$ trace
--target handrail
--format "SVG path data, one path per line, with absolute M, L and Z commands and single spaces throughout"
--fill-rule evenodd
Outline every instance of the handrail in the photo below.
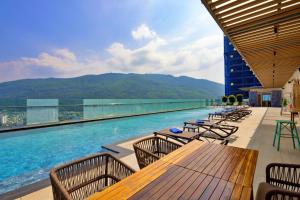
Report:
M 88 107 L 99 106 L 109 106 L 122 105 L 126 105 L 149 104 L 160 104 L 165 103 L 169 104 L 182 103 L 199 102 L 204 101 L 211 100 L 213 99 L 196 99 L 198 100 L 184 101 L 178 101 L 154 102 L 147 102 L 129 103 L 114 103 L 96 104 L 68 104 L 64 105 L 46 106 L 38 106 L 40 105 L 32 106 L 0 106 L 0 109 L 7 108 L 43 108 L 62 107 L 69 107 L 84 106 Z

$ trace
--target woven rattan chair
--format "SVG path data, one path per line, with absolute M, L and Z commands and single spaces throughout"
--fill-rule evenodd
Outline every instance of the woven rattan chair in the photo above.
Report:
M 181 145 L 175 143 L 159 137 L 149 137 L 136 142 L 133 145 L 135 153 L 140 169 L 141 169 L 156 161 L 162 157 L 177 149 L 181 147 Z
M 296 164 L 270 163 L 266 168 L 266 183 L 260 183 L 257 193 L 256 200 L 284 200 L 288 199 L 289 200 L 300 199 L 300 164 Z
M 54 200 L 69 200 L 74 199 L 79 200 L 84 199 L 93 194 L 106 188 L 107 187 L 112 185 L 124 178 L 134 173 L 134 170 L 111 155 L 107 153 L 103 153 L 90 156 L 67 164 L 54 169 L 50 172 L 50 178 L 52 186 L 53 192 Z

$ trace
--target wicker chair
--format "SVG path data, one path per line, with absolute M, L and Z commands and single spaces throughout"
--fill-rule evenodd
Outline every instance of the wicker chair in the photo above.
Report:
M 177 149 L 181 147 L 181 145 L 172 142 L 162 138 L 158 137 L 149 137 L 136 142 L 133 145 L 135 153 L 140 169 L 141 169 L 156 161 L 162 157 Z
M 112 185 L 124 178 L 136 172 L 131 168 L 120 161 L 111 155 L 107 153 L 100 153 L 102 154 L 97 154 L 81 159 L 59 167 L 54 169 L 50 173 L 50 178 L 52 186 L 53 192 L 54 200 L 69 200 L 74 199 L 79 200 L 84 199 L 93 194 L 106 188 L 107 187 Z
M 260 183 L 256 196 L 256 200 L 284 200 L 289 199 L 293 200 L 295 199 L 300 200 L 300 165 L 296 164 L 270 163 L 266 168 L 266 183 Z

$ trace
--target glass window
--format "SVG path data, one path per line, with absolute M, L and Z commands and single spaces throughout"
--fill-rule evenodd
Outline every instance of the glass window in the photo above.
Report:
M 271 95 L 269 94 L 263 94 L 262 97 L 263 101 L 271 101 Z

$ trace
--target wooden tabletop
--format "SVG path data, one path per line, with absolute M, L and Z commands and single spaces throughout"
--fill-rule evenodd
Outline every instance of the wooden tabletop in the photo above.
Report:
M 244 199 L 242 200 L 252 199 L 252 185 L 258 153 L 254 150 L 244 149 L 204 142 L 194 140 L 159 160 L 101 192 L 92 195 L 89 199 L 93 200 L 104 199 L 128 199 L 132 200 L 139 199 Z

